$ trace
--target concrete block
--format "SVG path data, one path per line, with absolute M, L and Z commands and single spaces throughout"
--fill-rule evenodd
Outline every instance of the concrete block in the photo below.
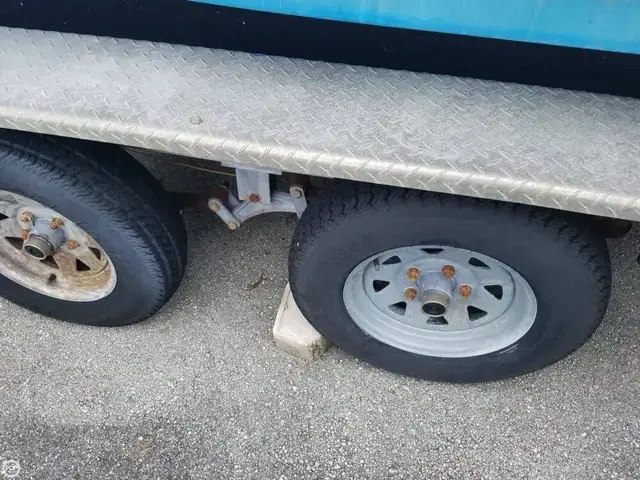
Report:
M 287 284 L 276 318 L 273 329 L 273 334 L 276 347 L 290 354 L 302 359 L 309 360 L 313 360 L 322 356 L 327 350 L 329 346 L 329 342 L 316 330 L 309 323 L 300 311 L 291 293 L 289 284 Z

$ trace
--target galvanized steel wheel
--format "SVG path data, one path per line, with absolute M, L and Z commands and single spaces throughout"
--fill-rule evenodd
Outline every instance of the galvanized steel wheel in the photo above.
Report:
M 368 258 L 353 269 L 347 278 L 343 290 L 343 303 L 351 319 L 365 332 L 384 343 L 417 354 L 449 358 L 477 356 L 497 351 L 510 345 L 524 336 L 534 323 L 537 311 L 537 301 L 533 291 L 525 279 L 513 269 L 491 257 L 467 250 L 443 245 L 420 245 L 411 247 L 394 248 Z
M 387 370 L 427 379 L 460 382 L 496 380 L 525 373 L 547 366 L 575 350 L 592 334 L 604 315 L 610 292 L 610 269 L 607 246 L 601 234 L 581 217 L 543 209 L 422 192 L 364 185 L 347 186 L 324 192 L 311 201 L 297 228 L 290 255 L 290 285 L 297 303 L 309 321 L 325 336 L 349 353 Z
M 0 130 L 0 295 L 39 313 L 75 323 L 104 326 L 126 325 L 145 319 L 162 307 L 180 283 L 186 261 L 186 237 L 182 219 L 157 181 L 136 161 L 118 147 Z

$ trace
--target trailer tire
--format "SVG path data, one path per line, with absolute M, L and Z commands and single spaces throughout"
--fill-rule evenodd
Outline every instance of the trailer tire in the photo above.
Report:
M 588 339 L 603 319 L 610 295 L 611 273 L 607 245 L 602 235 L 579 216 L 534 207 L 424 192 L 360 184 L 323 192 L 310 202 L 296 229 L 290 253 L 290 280 L 292 293 L 303 314 L 318 331 L 349 354 L 389 371 L 429 380 L 456 382 L 492 381 L 520 375 L 550 365 L 574 351 Z M 486 319 L 476 327 L 474 315 Z M 385 307 L 405 292 L 396 305 Z M 419 276 L 408 270 L 418 266 Z M 409 296 L 405 289 L 417 287 Z
M 1 200 L 0 233 L 4 231 L 6 238 L 0 238 L 0 243 L 11 240 L 14 244 L 20 240 L 11 238 L 10 230 L 15 228 L 14 222 L 29 221 L 29 229 L 15 251 L 22 256 L 28 248 L 40 255 L 39 246 L 58 242 L 52 252 L 48 266 L 52 268 L 47 281 L 43 283 L 39 273 L 46 259 L 31 267 L 29 255 L 26 260 L 9 252 L 3 258 L 0 250 L 0 278 L 0 295 L 35 312 L 74 323 L 110 327 L 130 324 L 144 320 L 159 310 L 177 289 L 183 275 L 186 263 L 186 233 L 182 218 L 159 183 L 143 166 L 118 146 L 17 132 L 0 130 L 0 193 L 5 192 Z M 42 231 L 42 218 L 49 220 L 56 214 L 58 233 L 46 230 L 47 240 L 30 247 L 36 231 Z M 69 265 L 76 261 L 75 271 Z M 26 210 L 34 218 L 25 217 Z

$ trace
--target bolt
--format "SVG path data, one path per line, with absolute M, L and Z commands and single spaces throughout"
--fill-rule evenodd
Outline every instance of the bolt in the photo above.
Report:
M 21 237 L 23 241 L 26 241 L 28 239 L 30 232 L 30 230 L 22 230 Z
M 21 221 L 24 223 L 29 223 L 31 222 L 33 218 L 33 214 L 32 213 L 28 211 L 24 211 L 21 216 Z
M 58 229 L 64 225 L 64 223 L 62 219 L 56 217 L 51 220 L 51 224 L 50 225 L 53 230 Z
M 298 199 L 302 198 L 303 194 L 303 192 L 301 188 L 299 187 L 291 187 L 290 192 L 293 198 Z
M 252 203 L 259 203 L 261 200 L 261 198 L 259 194 L 253 193 L 249 195 L 248 195 L 247 199 Z
M 408 277 L 410 281 L 415 282 L 417 281 L 420 273 L 419 269 L 415 267 L 410 267 L 407 272 Z
M 408 301 L 410 301 L 414 300 L 417 295 L 417 291 L 415 288 L 411 287 L 405 290 L 405 296 Z
M 442 273 L 445 278 L 451 278 L 455 273 L 455 268 L 451 265 L 444 265 L 441 270 Z
M 210 210 L 217 213 L 220 209 L 220 205 L 217 200 L 211 199 L 208 202 L 208 206 Z
M 236 222 L 228 222 L 227 225 L 230 230 L 234 230 L 238 229 L 238 225 L 239 226 Z
M 471 286 L 466 284 L 464 284 L 460 286 L 459 291 L 461 296 L 466 299 L 470 297 L 472 290 Z
M 66 245 L 68 249 L 72 250 L 78 247 L 80 243 L 75 240 L 69 240 Z

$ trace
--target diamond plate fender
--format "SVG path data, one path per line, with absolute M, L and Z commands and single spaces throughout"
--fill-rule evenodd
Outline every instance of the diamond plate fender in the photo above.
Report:
M 640 185 L 637 165 L 640 158 L 640 100 L 479 80 L 306 61 L 166 44 L 0 27 L 0 127 L 108 142 L 221 161 L 312 175 L 349 179 L 529 204 L 640 221 Z

